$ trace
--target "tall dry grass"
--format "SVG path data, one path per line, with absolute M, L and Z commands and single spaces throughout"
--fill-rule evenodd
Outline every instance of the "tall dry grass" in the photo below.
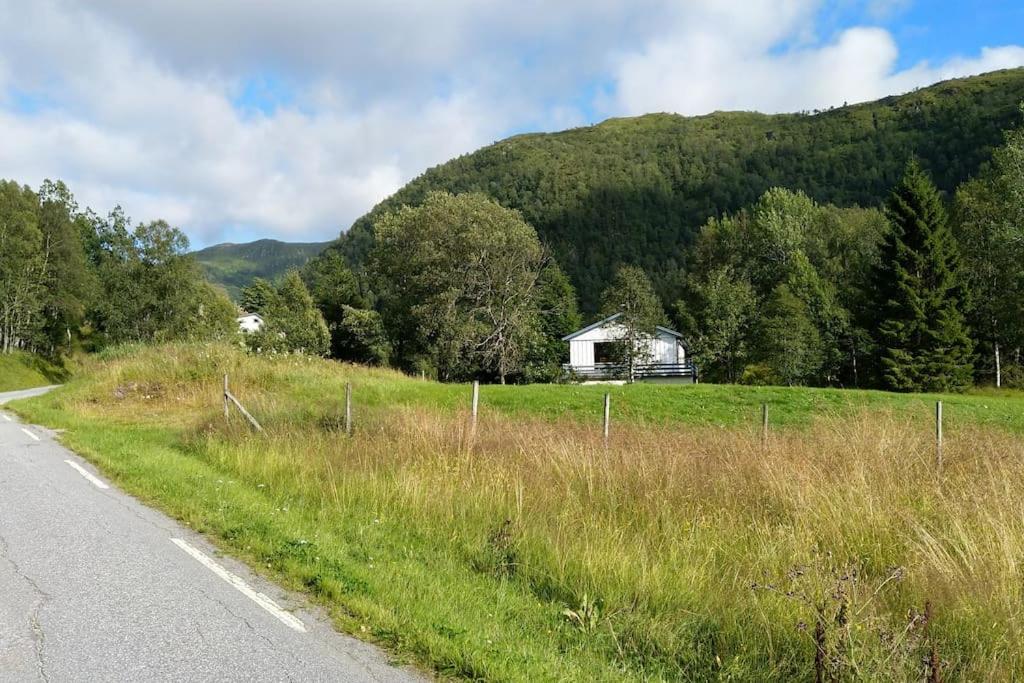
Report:
M 1024 444 L 1018 437 L 967 427 L 947 442 L 944 472 L 936 472 L 932 436 L 923 426 L 876 414 L 820 420 L 812 429 L 772 434 L 766 449 L 754 431 L 707 428 L 618 428 L 607 450 L 593 426 L 486 415 L 472 437 L 462 417 L 445 417 L 429 410 L 403 409 L 376 413 L 351 440 L 312 421 L 279 425 L 262 441 L 217 427 L 203 433 L 205 451 L 240 474 L 315 498 L 324 509 L 369 506 L 416 529 L 419 534 L 452 544 L 473 565 L 523 584 L 542 598 L 564 604 L 570 619 L 589 609 L 595 629 L 608 626 L 614 646 L 626 660 L 658 660 L 661 669 L 685 675 L 707 668 L 727 669 L 729 656 L 765 658 L 781 676 L 807 667 L 817 648 L 812 628 L 819 620 L 839 644 L 828 652 L 835 675 L 911 679 L 928 674 L 922 657 L 938 651 L 946 678 L 1007 677 L 1022 670 L 1020 561 L 1024 554 Z M 910 632 L 927 602 L 933 611 L 927 643 Z M 834 612 L 856 599 L 855 617 L 838 624 Z M 836 580 L 853 572 L 857 576 L 838 589 Z

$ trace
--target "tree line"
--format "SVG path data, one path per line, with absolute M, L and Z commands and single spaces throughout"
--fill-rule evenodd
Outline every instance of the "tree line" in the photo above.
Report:
M 47 181 L 36 191 L 12 181 L 0 181 L 0 352 L 23 350 L 56 357 L 76 349 L 97 350 L 112 344 L 181 339 L 227 338 L 236 332 L 235 307 L 227 297 L 204 279 L 194 261 L 187 255 L 188 241 L 184 233 L 161 220 L 134 225 L 119 207 L 104 217 L 80 207 L 64 183 Z
M 814 202 L 802 193 L 779 189 L 768 190 L 752 207 L 708 222 L 700 232 L 675 310 L 678 325 L 688 334 L 709 378 L 733 382 L 859 386 L 918 391 L 959 390 L 978 380 L 1022 386 L 1021 348 L 1024 344 L 1024 127 L 1010 131 L 979 174 L 959 187 L 952 196 L 943 196 L 917 161 L 911 161 L 881 209 L 839 208 Z
M 297 312 L 315 304 L 304 330 L 322 330 L 302 349 L 350 361 L 376 365 L 391 365 L 446 381 L 482 378 L 500 382 L 548 381 L 559 377 L 564 354 L 560 338 L 580 325 L 575 290 L 540 241 L 535 230 L 516 211 L 503 208 L 484 195 L 433 193 L 418 207 L 404 207 L 383 217 L 377 227 L 378 237 L 369 267 L 356 274 L 339 251 L 330 249 L 301 270 L 288 273 L 279 285 L 258 278 L 242 291 L 241 306 L 264 317 L 266 325 L 259 333 L 246 336 L 250 347 L 261 351 L 295 349 L 295 333 L 282 328 L 281 320 L 295 320 Z M 288 308 L 286 288 L 305 293 L 309 302 Z

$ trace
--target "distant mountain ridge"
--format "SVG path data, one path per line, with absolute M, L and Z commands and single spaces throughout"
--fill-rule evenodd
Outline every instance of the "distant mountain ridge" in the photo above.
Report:
M 939 83 L 904 95 L 819 112 L 769 115 L 749 112 L 719 112 L 691 118 L 667 113 L 611 119 L 596 125 L 559 132 L 517 135 L 429 169 L 361 217 L 329 248 L 340 250 L 354 267 L 362 266 L 373 243 L 373 224 L 383 213 L 422 202 L 429 191 L 482 192 L 507 207 L 518 209 L 536 229 L 576 287 L 585 311 L 593 313 L 614 269 L 623 262 L 642 266 L 653 278 L 665 301 L 673 301 L 694 237 L 708 218 L 748 206 L 774 185 L 803 191 L 818 201 L 841 205 L 879 206 L 911 157 L 916 155 L 941 190 L 950 193 L 989 159 L 993 148 L 1002 143 L 1003 131 L 1021 122 L 1019 105 L 1024 98 L 1024 67 Z
M 323 242 L 292 243 L 271 239 L 261 239 L 246 243 L 222 243 L 193 252 L 195 258 L 210 281 L 224 286 L 230 296 L 237 300 L 241 290 L 257 277 L 272 280 L 284 274 L 288 269 L 302 267 L 331 243 Z

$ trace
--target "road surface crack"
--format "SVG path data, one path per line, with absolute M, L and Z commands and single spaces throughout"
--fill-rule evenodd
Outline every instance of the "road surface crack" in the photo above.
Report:
M 136 518 L 150 526 L 164 533 L 181 533 L 181 527 L 169 518 L 166 522 L 149 518 L 143 512 L 152 510 L 145 506 L 132 496 L 112 487 L 109 492 L 102 494 L 107 498 L 118 504 Z M 156 513 L 162 516 L 162 513 Z
M 11 553 L 9 544 L 4 537 L 0 534 L 0 557 L 6 560 L 13 570 L 15 575 L 27 583 L 38 596 L 38 599 L 34 601 L 28 617 L 32 635 L 32 640 L 37 669 L 42 680 L 47 683 L 49 679 L 45 665 L 45 635 L 39 620 L 39 613 L 45 604 L 50 601 L 51 597 L 48 593 L 42 590 L 34 579 L 24 572 L 20 566 L 14 559 Z
M 267 636 L 259 629 L 246 617 L 238 613 L 225 602 L 221 599 L 209 593 L 205 590 L 197 587 L 197 590 L 206 598 L 217 605 L 229 615 L 244 624 L 252 633 L 256 637 L 264 642 L 270 650 L 276 653 L 285 655 L 297 663 L 303 661 L 287 648 L 282 648 Z M 282 671 L 289 681 L 297 680 L 286 670 Z

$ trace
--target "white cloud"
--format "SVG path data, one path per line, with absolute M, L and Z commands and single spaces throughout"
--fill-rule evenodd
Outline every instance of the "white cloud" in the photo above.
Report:
M 912 4 L 912 0 L 868 0 L 867 5 L 867 10 L 869 17 L 876 19 L 884 19 L 901 13 L 908 9 Z
M 1024 47 L 1020 46 L 983 47 L 978 57 L 967 57 L 959 56 L 951 58 L 940 64 L 934 65 L 925 62 L 908 69 L 891 74 L 885 81 L 882 87 L 893 92 L 903 92 L 941 80 L 984 73 L 996 70 L 1019 67 L 1024 65 Z
M 266 235 L 289 239 L 327 239 L 423 169 L 522 128 L 556 129 L 586 122 L 594 114 L 617 115 L 662 110 L 693 114 L 719 109 L 796 110 L 874 98 L 951 76 L 1024 64 L 1024 48 L 988 48 L 979 55 L 895 71 L 898 49 L 891 35 L 879 28 L 851 28 L 824 42 L 815 34 L 819 0 L 523 0 L 517 3 L 495 0 L 380 0 L 376 3 L 311 0 L 289 3 L 247 0 L 132 1 L 0 0 L 0 174 L 36 185 L 47 176 L 66 179 L 82 203 L 103 211 L 120 202 L 137 221 L 163 217 L 182 227 L 199 243 Z M 254 82 L 276 103 L 262 109 L 245 99 Z
M 119 202 L 138 220 L 162 217 L 182 226 L 201 244 L 229 236 L 244 237 L 249 230 L 289 239 L 330 237 L 426 166 L 465 152 L 498 135 L 510 121 L 496 116 L 468 90 L 414 102 L 382 97 L 354 108 L 319 106 L 312 112 L 295 105 L 268 113 L 239 111 L 231 102 L 236 86 L 228 75 L 213 73 L 203 76 L 184 73 L 138 49 L 132 36 L 88 14 L 41 3 L 20 17 L 24 39 L 4 34 L 0 40 L 0 67 L 15 57 L 18 77 L 8 85 L 42 99 L 41 110 L 22 111 L 0 105 L 0 125 L 6 141 L 0 148 L 0 169 L 21 181 L 37 184 L 46 176 L 66 179 L 82 203 L 104 211 Z M 313 104 L 342 103 L 346 100 L 332 83 L 322 78 L 309 93 Z M 40 93 L 36 83 L 56 83 Z
M 1010 46 L 983 49 L 978 57 L 953 57 L 940 64 L 921 63 L 903 71 L 896 69 L 899 50 L 891 34 L 882 28 L 850 27 L 825 43 L 808 38 L 813 35 L 815 3 L 793 2 L 779 6 L 772 2 L 753 1 L 730 6 L 737 14 L 724 13 L 720 21 L 712 23 L 707 16 L 689 18 L 648 41 L 641 49 L 623 56 L 613 70 L 616 97 L 609 106 L 614 110 L 634 114 L 656 111 L 667 111 L 690 115 L 719 110 L 755 110 L 766 112 L 809 110 L 902 93 L 943 79 L 1024 65 L 1024 47 Z

